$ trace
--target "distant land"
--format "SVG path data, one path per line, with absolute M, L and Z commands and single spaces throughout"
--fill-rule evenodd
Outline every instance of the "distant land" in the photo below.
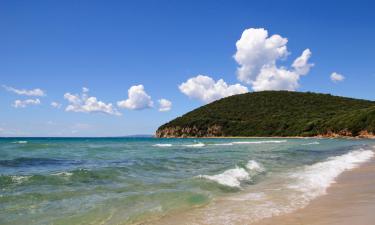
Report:
M 365 138 L 374 137 L 375 131 L 375 101 L 349 98 L 309 92 L 271 91 L 262 91 L 236 95 L 224 98 L 198 108 L 159 127 L 156 132 L 156 137 L 311 137 L 315 136 L 330 137 L 363 137 Z

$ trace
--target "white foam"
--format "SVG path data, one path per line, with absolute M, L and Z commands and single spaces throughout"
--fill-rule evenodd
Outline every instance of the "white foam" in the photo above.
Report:
M 20 144 L 27 144 L 29 142 L 25 141 L 16 141 L 11 143 Z
M 213 181 L 214 181 L 222 185 L 232 187 L 240 187 L 240 181 L 247 180 L 250 178 L 248 173 L 245 169 L 237 167 L 236 168 L 227 170 L 220 174 L 209 176 L 211 175 L 201 175 L 198 177 L 203 178 Z
M 343 155 L 329 158 L 325 161 L 314 164 L 309 166 L 305 166 L 302 171 L 291 173 L 290 178 L 295 179 L 295 183 L 288 185 L 288 188 L 302 193 L 302 196 L 298 197 L 299 201 L 298 204 L 304 205 L 313 199 L 321 195 L 325 194 L 328 187 L 335 182 L 335 180 L 339 175 L 345 171 L 353 169 L 357 167 L 362 163 L 366 162 L 374 156 L 374 152 L 370 150 L 359 149 L 361 150 L 355 150 Z
M 267 197 L 265 193 L 263 192 L 252 192 L 244 194 L 243 194 L 239 196 L 225 198 L 228 200 L 235 201 L 264 201 L 266 198 Z
M 214 224 L 219 225 L 238 224 L 253 223 L 265 218 L 286 214 L 307 206 L 311 200 L 325 194 L 329 186 L 334 183 L 337 177 L 344 172 L 355 168 L 375 156 L 373 150 L 363 149 L 358 149 L 339 156 L 331 157 L 323 161 L 307 166 L 295 168 L 293 172 L 282 173 L 267 182 L 260 183 L 256 189 L 252 188 L 250 193 L 239 194 L 222 199 L 222 202 L 217 202 L 217 204 L 213 204 L 203 211 L 203 218 L 204 224 Z M 250 168 L 257 168 L 256 164 L 248 162 Z M 239 201 L 243 201 L 240 205 Z
M 251 160 L 246 164 L 246 168 L 249 170 L 256 172 L 264 172 L 265 170 L 265 168 L 259 163 L 253 160 Z
M 23 183 L 23 182 L 28 180 L 29 178 L 29 176 L 18 176 L 14 175 L 16 176 L 11 176 L 12 181 L 15 183 L 19 184 Z
M 258 144 L 273 143 L 284 143 L 288 141 L 286 140 L 270 140 L 266 141 L 246 141 L 234 142 L 231 143 L 235 144 Z
M 57 172 L 59 173 L 55 173 L 51 175 L 62 176 L 71 176 L 74 174 L 70 172 Z
M 263 172 L 264 170 L 263 166 L 253 160 L 251 160 L 247 162 L 246 169 L 245 168 L 241 168 L 237 166 L 233 169 L 229 169 L 227 170 L 222 173 L 215 175 L 199 175 L 198 177 L 207 179 L 218 183 L 225 186 L 240 188 L 241 181 L 250 180 L 252 177 L 258 173 Z
M 229 143 L 219 143 L 213 144 L 211 145 L 220 146 L 231 146 L 234 144 L 231 142 Z
M 161 144 L 155 144 L 152 146 L 157 147 L 172 147 L 172 144 L 163 144 L 159 143 Z
M 320 143 L 316 141 L 315 142 L 305 143 L 301 145 L 319 145 Z
M 201 143 L 191 144 L 184 145 L 182 146 L 189 147 L 204 147 L 205 145 L 206 144 L 199 142 Z

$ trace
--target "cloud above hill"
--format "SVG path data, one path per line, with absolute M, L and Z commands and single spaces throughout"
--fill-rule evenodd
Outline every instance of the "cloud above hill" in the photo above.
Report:
M 335 83 L 337 83 L 343 81 L 345 78 L 343 75 L 336 72 L 333 72 L 330 76 L 331 81 Z
M 248 92 L 248 88 L 239 84 L 229 85 L 222 79 L 216 81 L 212 78 L 208 76 L 203 75 L 199 75 L 191 78 L 179 85 L 179 88 L 181 92 L 191 98 L 200 100 L 205 103 L 208 103 L 219 99 L 225 97 L 229 96 Z
M 237 50 L 234 56 L 234 58 L 239 65 L 237 69 L 237 77 L 239 81 L 250 85 L 254 91 L 271 90 L 288 90 L 295 91 L 299 86 L 299 80 L 302 75 L 306 75 L 314 64 L 308 62 L 308 61 L 312 54 L 309 49 L 305 49 L 301 55 L 295 59 L 290 69 L 276 64 L 278 61 L 285 60 L 290 53 L 288 52 L 287 45 L 288 39 L 276 34 L 269 36 L 268 31 L 263 28 L 251 28 L 245 30 L 242 34 L 241 38 L 236 42 L 236 46 Z
M 172 102 L 166 99 L 163 98 L 158 100 L 159 106 L 159 111 L 162 112 L 170 111 L 172 107 Z

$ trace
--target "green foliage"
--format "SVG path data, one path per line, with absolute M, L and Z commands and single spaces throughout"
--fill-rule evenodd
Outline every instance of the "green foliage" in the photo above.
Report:
M 375 101 L 370 101 L 341 97 L 324 94 L 281 91 L 263 91 L 243 94 L 227 97 L 201 107 L 171 121 L 159 127 L 158 132 L 166 128 L 177 127 L 183 128 L 188 127 L 194 127 L 204 131 L 214 125 L 221 126 L 223 135 L 228 136 L 312 136 L 320 134 L 325 134 L 329 132 L 340 132 L 344 130 L 356 135 L 361 131 L 366 130 L 370 132 L 375 132 Z M 187 136 L 194 136 L 194 134 L 187 134 Z

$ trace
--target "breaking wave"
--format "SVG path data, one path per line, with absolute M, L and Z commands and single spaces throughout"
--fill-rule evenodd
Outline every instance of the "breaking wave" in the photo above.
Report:
M 316 141 L 315 142 L 305 143 L 301 145 L 319 145 L 320 143 Z
M 245 141 L 233 142 L 230 143 L 234 144 L 257 144 L 272 143 L 284 143 L 288 141 L 286 140 L 269 140 L 265 141 Z
M 188 147 L 204 147 L 205 145 L 206 144 L 199 142 L 201 143 L 191 144 L 183 145 L 181 146 Z
M 219 174 L 215 175 L 200 175 L 197 177 L 210 180 L 222 185 L 235 188 L 240 188 L 241 184 L 241 181 L 251 180 L 253 176 L 257 175 L 257 174 L 265 171 L 264 167 L 260 164 L 253 160 L 249 160 L 245 167 L 246 168 L 244 168 L 237 166 L 233 169 L 229 169 Z
M 27 141 L 15 141 L 11 143 L 20 144 L 26 144 L 29 142 Z
M 299 203 L 303 205 L 315 198 L 321 195 L 324 195 L 329 186 L 334 183 L 336 178 L 345 171 L 353 169 L 357 167 L 362 163 L 366 162 L 374 156 L 374 152 L 371 150 L 358 149 L 360 150 L 355 150 L 343 155 L 328 158 L 326 161 L 321 162 L 308 166 L 306 166 L 300 171 L 289 174 L 290 178 L 294 179 L 297 181 L 287 187 L 298 192 L 302 193 Z
M 155 144 L 152 146 L 157 147 L 172 147 L 172 144 L 164 144 L 158 143 L 160 144 Z
M 283 174 L 275 183 L 268 183 L 261 192 L 247 192 L 232 197 L 224 198 L 222 203 L 214 205 L 204 210 L 204 219 L 206 224 L 242 224 L 246 221 L 252 223 L 265 218 L 286 214 L 305 207 L 314 199 L 322 195 L 326 194 L 327 190 L 335 181 L 338 176 L 344 172 L 351 170 L 370 160 L 375 155 L 372 150 L 364 149 L 358 149 L 339 156 L 330 157 L 323 161 L 310 165 L 298 168 L 295 171 Z M 239 179 L 248 178 L 245 173 L 234 173 L 238 177 L 234 176 L 230 177 L 231 173 L 227 169 L 224 173 L 212 176 L 204 176 L 204 178 L 210 179 L 219 182 L 223 182 L 226 178 L 227 185 L 239 185 Z M 259 170 L 257 164 L 253 162 L 249 162 L 247 166 Z M 239 200 L 243 203 L 238 204 Z M 234 180 L 233 183 L 228 182 Z

